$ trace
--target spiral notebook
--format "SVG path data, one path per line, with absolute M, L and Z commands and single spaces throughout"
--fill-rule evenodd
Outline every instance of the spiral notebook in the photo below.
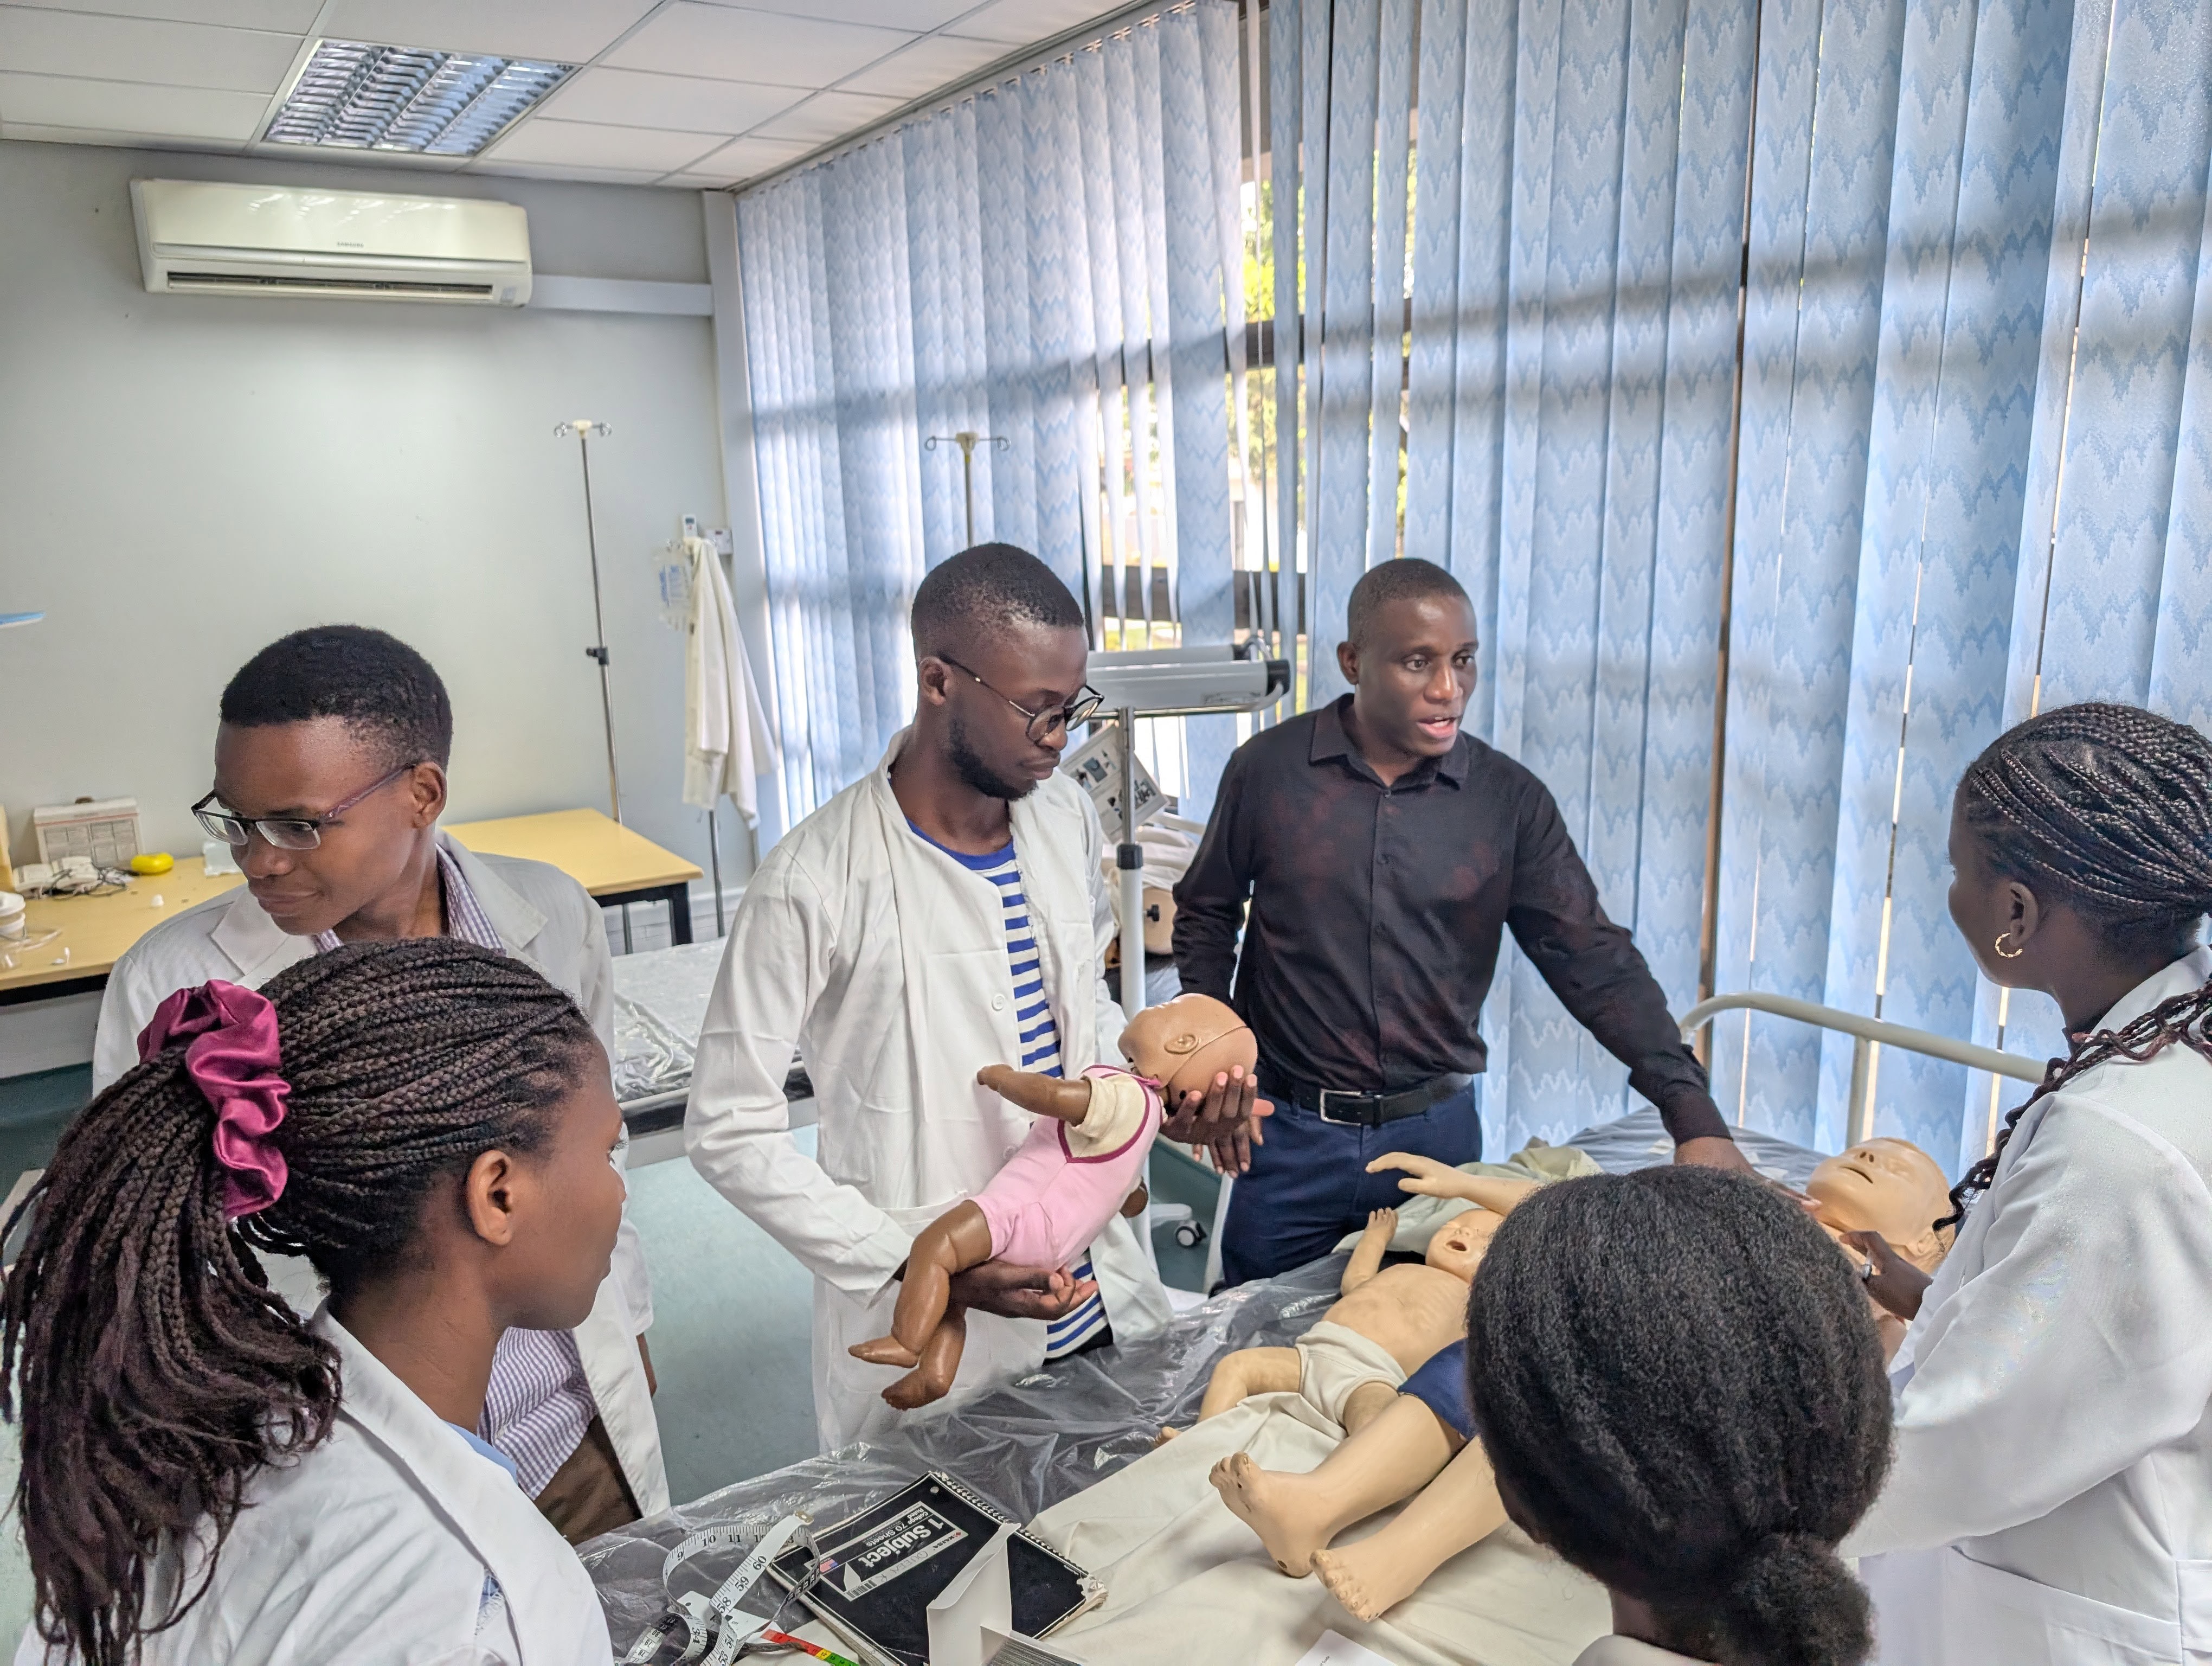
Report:
M 1003 1517 L 975 1494 L 947 1475 L 933 1471 L 890 1498 L 817 1535 L 825 1573 L 799 1594 L 805 1606 L 859 1652 L 868 1666 L 928 1666 L 928 1608 L 1004 1524 Z M 1008 1541 L 1013 1626 L 1031 1638 L 1043 1638 L 1103 1599 L 1105 1588 L 1087 1572 L 1023 1532 Z M 770 1573 L 787 1590 L 799 1588 L 810 1565 L 806 1547 L 796 1545 L 771 1564 Z

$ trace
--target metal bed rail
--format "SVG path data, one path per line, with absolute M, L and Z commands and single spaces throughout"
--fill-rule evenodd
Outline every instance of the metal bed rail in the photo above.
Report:
M 1871 1094 L 1875 1048 L 1890 1047 L 2030 1083 L 2040 1083 L 2046 1067 L 2025 1057 L 1931 1032 L 1777 994 L 1747 992 L 1715 996 L 1693 1006 L 1676 1022 L 1686 1042 L 1719 1012 L 1739 1010 L 1758 1012 L 1853 1036 L 1854 1041 L 1851 1077 L 1847 1101 L 1846 1143 L 1855 1145 L 1872 1136 L 1874 1115 Z

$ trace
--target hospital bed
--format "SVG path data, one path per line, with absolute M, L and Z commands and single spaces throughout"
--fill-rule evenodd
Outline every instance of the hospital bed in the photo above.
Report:
M 1605 1626 L 1603 1594 L 1506 1530 L 1449 1566 L 1423 1594 L 1364 1627 L 1332 1604 L 1314 1580 L 1287 1581 L 1272 1570 L 1250 1535 L 1215 1502 L 1203 1475 L 1221 1450 L 1249 1450 L 1276 1467 L 1310 1468 L 1336 1438 L 1291 1396 L 1266 1396 L 1155 1453 L 1158 1429 L 1191 1426 L 1215 1362 L 1234 1348 L 1289 1344 L 1336 1299 L 1344 1257 L 1340 1254 L 1218 1296 L 1178 1316 L 1163 1335 L 1051 1365 L 947 1411 L 913 1418 L 882 1443 L 865 1443 L 740 1482 L 593 1541 L 581 1551 L 605 1604 L 618 1655 L 684 1591 L 711 1592 L 769 1527 L 796 1509 L 830 1526 L 933 1468 L 957 1475 L 1010 1519 L 1024 1523 L 1104 1579 L 1107 1601 L 1054 1639 L 1091 1666 L 1218 1654 L 1259 1666 L 1291 1666 L 1328 1627 L 1403 1663 L 1566 1662 Z M 1673 1149 L 1656 1110 L 1647 1109 L 1573 1138 L 1606 1170 L 1626 1171 L 1668 1159 Z M 1802 1185 L 1819 1155 L 1774 1137 L 1746 1129 L 1741 1140 L 1753 1163 L 1774 1177 Z M 711 1529 L 727 1546 L 684 1562 L 665 1586 L 664 1561 L 686 1537 Z

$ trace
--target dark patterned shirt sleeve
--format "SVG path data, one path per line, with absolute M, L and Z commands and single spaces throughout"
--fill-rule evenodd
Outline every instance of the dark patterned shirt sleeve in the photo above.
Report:
M 1592 880 L 1547 790 L 1531 778 L 1523 798 L 1507 923 L 1521 947 L 1569 1012 L 1601 1045 L 1629 1067 L 1631 1089 L 1658 1107 L 1668 1133 L 1677 1143 L 1699 1137 L 1730 1137 L 1729 1128 L 1711 1097 L 1706 1073 L 1679 1035 L 1662 991 L 1627 931 L 1605 916 Z
M 1198 851 L 1183 879 L 1173 888 L 1176 911 L 1171 939 L 1182 989 L 1228 1001 L 1231 999 L 1238 939 L 1251 886 L 1249 869 L 1239 854 L 1242 798 L 1247 753 L 1241 748 L 1231 758 L 1221 778 L 1213 810 Z

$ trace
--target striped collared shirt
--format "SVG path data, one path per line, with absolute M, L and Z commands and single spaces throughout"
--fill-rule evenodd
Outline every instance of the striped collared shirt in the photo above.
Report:
M 514 1462 L 518 1482 L 534 1499 L 580 1444 L 597 1409 L 573 1332 L 510 1329 L 498 1343 L 477 1434 Z M 441 836 L 438 849 L 447 935 L 485 948 L 505 953 L 504 945 Z M 324 932 L 313 939 L 318 953 L 341 946 L 335 932 Z
M 1012 842 L 1000 850 L 980 857 L 936 847 L 998 887 L 1014 996 L 1022 1070 L 1056 1078 L 1063 1076 L 1060 1038 L 1042 981 L 1041 953 Z M 1108 1321 L 1102 1296 L 1095 1294 L 1079 1307 L 1047 1326 L 1045 1357 L 1049 1359 L 1065 1357 L 1085 1347 L 1105 1333 Z M 1096 1277 L 1087 1249 L 1068 1271 L 1078 1283 Z

